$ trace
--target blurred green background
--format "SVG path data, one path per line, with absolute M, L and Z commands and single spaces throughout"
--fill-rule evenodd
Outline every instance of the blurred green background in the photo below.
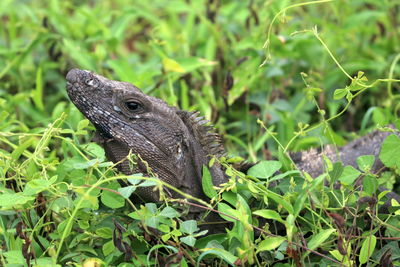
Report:
M 82 117 L 68 100 L 65 89 L 65 73 L 75 67 L 90 70 L 113 79 L 132 82 L 146 93 L 162 98 L 169 104 L 188 110 L 199 110 L 211 120 L 223 136 L 225 145 L 230 153 L 249 157 L 253 160 L 269 156 L 269 151 L 275 153 L 277 145 L 256 122 L 259 117 L 271 130 L 276 131 L 278 140 L 285 146 L 293 136 L 299 122 L 313 124 L 321 120 L 315 104 L 325 111 L 326 119 L 335 115 L 346 105 L 346 100 L 333 100 L 333 90 L 343 88 L 351 82 L 338 67 L 315 36 L 309 32 L 292 34 L 317 27 L 320 36 L 343 67 L 352 76 L 363 70 L 370 81 L 389 77 L 391 67 L 394 78 L 400 70 L 395 60 L 400 51 L 400 6 L 397 0 L 341 0 L 294 7 L 282 12 L 271 28 L 270 45 L 271 60 L 260 68 L 267 55 L 263 45 L 267 39 L 267 32 L 273 17 L 286 7 L 305 2 L 282 0 L 273 1 L 173 0 L 137 1 L 133 0 L 79 1 L 35 1 L 1 0 L 0 5 L 1 26 L 0 31 L 0 132 L 38 132 L 65 111 L 68 115 L 64 128 L 75 128 Z M 329 142 L 343 144 L 353 131 L 361 132 L 377 124 L 385 124 L 395 119 L 399 103 L 396 95 L 400 87 L 398 83 L 379 83 L 354 100 L 347 112 L 331 123 L 330 139 L 319 128 L 291 143 L 291 150 L 299 150 Z M 314 101 L 306 96 L 315 96 Z

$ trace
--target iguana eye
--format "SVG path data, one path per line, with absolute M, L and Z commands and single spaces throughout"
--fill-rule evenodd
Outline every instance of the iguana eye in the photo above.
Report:
M 140 104 L 138 102 L 132 101 L 127 101 L 129 102 L 125 102 L 126 107 L 130 110 L 133 111 L 135 111 L 139 109 L 140 108 Z

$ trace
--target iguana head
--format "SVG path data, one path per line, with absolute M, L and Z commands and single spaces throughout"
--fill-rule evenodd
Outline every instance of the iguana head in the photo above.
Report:
M 200 117 L 195 113 L 185 112 L 169 106 L 163 101 L 157 98 L 146 95 L 140 89 L 129 83 L 110 80 L 89 71 L 73 69 L 67 73 L 67 91 L 70 98 L 77 108 L 93 123 L 101 137 L 101 141 L 110 160 L 117 162 L 125 158 L 129 152 L 140 155 L 140 158 L 147 162 L 151 170 L 160 179 L 187 193 L 200 198 L 204 198 L 201 184 L 202 166 L 207 165 L 211 155 L 220 156 L 222 152 L 222 148 L 218 140 L 218 136 L 210 131 L 210 127 L 204 126 L 207 121 Z M 141 188 L 138 192 L 139 196 L 149 201 L 158 201 L 159 196 L 158 192 L 154 192 L 152 188 Z M 214 184 L 218 185 L 226 180 L 219 166 L 215 165 L 210 170 L 213 177 Z M 127 162 L 119 165 L 122 172 L 128 174 L 132 173 Z M 147 168 L 142 164 L 138 164 L 135 171 L 144 173 Z M 179 196 L 171 191 L 166 191 L 173 197 Z

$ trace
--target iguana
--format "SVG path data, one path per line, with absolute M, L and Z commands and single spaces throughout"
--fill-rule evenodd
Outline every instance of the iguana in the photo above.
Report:
M 71 69 L 66 76 L 68 95 L 77 108 L 93 123 L 97 130 L 97 141 L 102 144 L 109 159 L 114 162 L 118 162 L 126 158 L 130 150 L 134 153 L 139 155 L 143 162 L 147 162 L 152 172 L 165 182 L 196 198 L 205 199 L 201 182 L 203 165 L 207 165 L 211 155 L 218 157 L 222 155 L 223 150 L 219 137 L 210 126 L 205 125 L 208 121 L 201 117 L 198 112 L 187 112 L 169 106 L 162 100 L 146 95 L 130 83 L 109 80 L 101 76 L 85 70 Z M 128 174 L 135 172 L 147 173 L 147 167 L 140 159 L 135 169 L 131 169 L 127 160 L 117 166 L 123 173 Z M 140 187 L 137 193 L 144 201 L 159 201 L 159 193 L 154 191 L 153 188 Z M 210 168 L 214 184 L 218 185 L 226 181 L 223 171 L 217 163 Z M 179 197 L 175 192 L 166 190 L 170 197 Z
M 207 165 L 211 157 L 221 157 L 224 153 L 219 136 L 199 113 L 185 111 L 169 106 L 162 100 L 147 95 L 130 83 L 110 80 L 102 76 L 86 70 L 72 69 L 67 73 L 67 91 L 70 98 L 75 105 L 94 125 L 97 130 L 98 140 L 103 146 L 109 159 L 114 162 L 119 162 L 127 156 L 130 151 L 139 155 L 143 162 L 147 162 L 151 170 L 162 180 L 184 192 L 200 199 L 207 199 L 202 190 L 202 167 Z M 334 162 L 341 159 L 344 164 L 356 167 L 356 158 L 361 155 L 375 155 L 377 159 L 374 170 L 382 166 L 378 157 L 382 141 L 391 133 L 375 131 L 367 136 L 360 138 L 337 150 L 328 145 L 324 151 L 314 150 L 292 154 L 294 162 L 300 170 L 309 172 L 314 178 L 324 171 L 323 153 Z M 210 169 L 214 185 L 218 186 L 227 181 L 222 167 L 216 162 Z M 117 166 L 125 174 L 136 172 L 146 173 L 148 168 L 140 159 L 134 169 L 130 168 L 128 161 L 124 161 Z M 155 202 L 159 200 L 159 193 L 150 188 L 140 188 L 137 193 L 143 200 Z M 180 197 L 176 192 L 166 190 L 170 197 Z

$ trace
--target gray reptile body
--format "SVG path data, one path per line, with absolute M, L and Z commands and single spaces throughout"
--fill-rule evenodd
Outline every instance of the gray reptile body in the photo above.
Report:
M 218 135 L 214 133 L 212 128 L 204 125 L 208 122 L 196 113 L 184 111 L 168 106 L 164 101 L 147 95 L 131 84 L 124 82 L 114 81 L 85 70 L 72 69 L 67 75 L 67 89 L 69 97 L 75 105 L 94 125 L 98 132 L 98 140 L 103 146 L 109 159 L 115 162 L 119 162 L 128 156 L 129 151 L 140 156 L 143 161 L 147 162 L 151 170 L 160 179 L 186 193 L 198 198 L 206 199 L 202 189 L 202 168 L 207 165 L 212 156 L 220 157 L 223 153 L 223 149 L 220 143 Z M 378 158 L 382 142 L 391 133 L 375 131 L 338 149 L 328 145 L 323 151 L 313 150 L 293 154 L 293 159 L 297 167 L 302 171 L 306 171 L 315 177 L 324 172 L 323 153 L 334 162 L 341 160 L 344 165 L 351 165 L 357 168 L 356 159 L 362 155 L 375 155 L 377 159 L 374 170 L 379 169 L 382 165 Z M 131 174 L 135 172 L 147 173 L 148 168 L 140 162 L 132 169 L 126 160 L 117 166 L 124 174 Z M 219 164 L 214 164 L 210 169 L 214 185 L 220 185 L 226 181 L 222 168 Z M 151 188 L 141 188 L 137 193 L 144 201 L 159 201 L 159 194 Z M 181 197 L 176 193 L 166 190 L 170 197 Z

